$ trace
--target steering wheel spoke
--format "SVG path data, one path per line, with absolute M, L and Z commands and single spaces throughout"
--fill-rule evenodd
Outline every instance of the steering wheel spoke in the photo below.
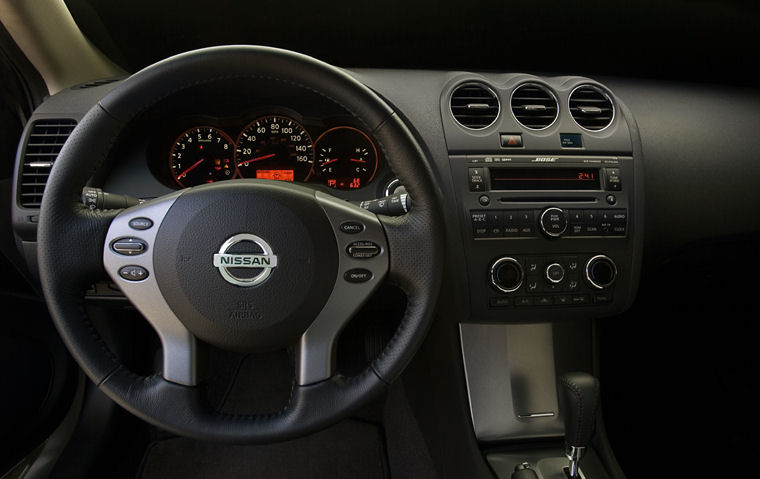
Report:
M 332 377 L 335 372 L 335 347 L 337 339 L 344 326 L 379 286 L 387 274 L 389 258 L 387 241 L 381 224 L 377 216 L 361 208 L 317 191 L 316 197 L 332 225 L 338 249 L 338 268 L 334 287 L 322 310 L 301 337 L 297 348 L 296 375 L 299 385 L 313 384 Z
M 162 344 L 163 354 L 163 376 L 167 381 L 190 386 L 195 385 L 198 379 L 197 366 L 197 348 L 196 339 L 177 317 L 164 298 L 156 280 L 154 264 L 154 247 L 158 231 L 164 218 L 179 194 L 172 194 L 142 205 L 126 209 L 113 219 L 107 232 L 103 254 L 103 263 L 109 275 L 131 302 L 137 308 L 156 331 Z

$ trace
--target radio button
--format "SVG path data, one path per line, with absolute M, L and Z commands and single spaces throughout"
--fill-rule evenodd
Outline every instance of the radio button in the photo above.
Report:
M 620 168 L 605 168 L 606 180 L 606 191 L 622 191 L 622 181 L 620 175 Z
M 484 177 L 485 169 L 483 168 L 468 168 L 469 188 L 471 192 L 479 192 L 485 190 L 485 175 Z
M 487 227 L 484 223 L 482 224 L 474 224 L 473 227 L 473 234 L 475 238 L 483 238 L 488 236 L 489 230 L 488 225 Z
M 547 236 L 554 237 L 559 237 L 564 233 L 568 225 L 568 219 L 566 214 L 562 209 L 555 207 L 551 207 L 544 210 L 539 219 L 539 224 L 542 230 Z
M 595 224 L 599 222 L 600 216 L 600 210 L 583 210 L 583 223 Z
M 580 224 L 584 222 L 584 215 L 583 210 L 576 209 L 572 209 L 567 211 L 570 224 Z

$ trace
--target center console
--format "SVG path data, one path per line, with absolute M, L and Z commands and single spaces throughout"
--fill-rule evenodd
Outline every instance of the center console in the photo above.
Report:
M 564 472 L 563 438 L 568 438 L 568 408 L 561 405 L 559 379 L 572 371 L 594 372 L 592 320 L 611 317 L 628 309 L 635 296 L 641 261 L 643 213 L 643 176 L 638 134 L 629 112 L 615 95 L 598 82 L 578 77 L 545 78 L 526 75 L 464 75 L 452 79 L 441 96 L 441 111 L 456 202 L 468 288 L 469 314 L 458 322 L 472 424 L 476 438 L 490 450 L 487 460 L 498 477 L 554 477 L 606 477 L 600 468 L 593 449 L 579 462 L 584 447 L 573 447 L 571 473 Z M 536 447 L 520 450 L 519 454 L 494 452 L 494 445 L 523 443 L 530 440 Z

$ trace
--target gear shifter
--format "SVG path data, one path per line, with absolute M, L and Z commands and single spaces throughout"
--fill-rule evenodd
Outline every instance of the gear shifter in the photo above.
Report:
M 561 410 L 564 415 L 566 448 L 566 454 L 569 460 L 568 474 L 571 479 L 579 477 L 579 463 L 592 436 L 594 430 L 596 416 L 599 400 L 599 383 L 597 379 L 589 374 L 581 372 L 570 372 L 562 375 L 560 379 L 561 390 L 560 399 Z

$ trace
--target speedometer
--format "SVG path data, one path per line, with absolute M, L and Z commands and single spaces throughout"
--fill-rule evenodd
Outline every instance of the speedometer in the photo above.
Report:
M 308 180 L 312 173 L 313 163 L 313 144 L 311 138 L 304 128 L 296 121 L 286 116 L 273 115 L 259 118 L 247 125 L 238 138 L 237 142 L 235 162 L 242 177 L 304 182 Z

